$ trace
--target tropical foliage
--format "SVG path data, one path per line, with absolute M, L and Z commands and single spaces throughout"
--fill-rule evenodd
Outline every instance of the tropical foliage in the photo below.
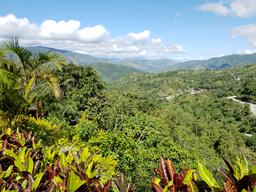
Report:
M 256 119 L 249 106 L 230 99 L 230 96 L 236 96 L 237 100 L 243 100 L 253 104 L 255 97 L 255 65 L 221 70 L 178 71 L 155 74 L 133 74 L 111 84 L 105 83 L 91 67 L 84 67 L 66 63 L 60 56 L 52 52 L 37 53 L 19 45 L 17 38 L 2 42 L 0 56 L 0 129 L 2 133 L 2 144 L 0 161 L 1 165 L 1 175 L 5 190 L 14 189 L 43 190 L 52 189 L 56 191 L 70 191 L 71 179 L 80 184 L 71 190 L 125 191 L 134 191 L 135 187 L 131 183 L 135 183 L 137 191 L 150 191 L 152 187 L 156 191 L 208 191 L 253 190 L 254 167 L 256 156 Z M 154 169 L 158 166 L 160 157 L 162 157 L 160 167 L 155 170 L 155 177 L 151 187 L 150 183 L 154 175 Z M 245 155 L 249 162 L 240 160 L 235 164 L 237 158 Z M 42 142 L 38 145 L 32 135 Z M 39 180 L 38 189 L 32 186 Z M 221 168 L 218 172 L 219 167 L 227 166 L 228 170 Z M 231 164 L 242 169 L 235 168 L 231 169 Z M 89 159 L 83 158 L 86 153 Z M 241 183 L 249 183 L 244 187 Z M 223 160 L 228 158 L 231 163 Z M 35 155 L 40 153 L 40 158 Z M 40 162 L 39 168 L 35 167 Z M 118 179 L 112 179 L 119 175 Z

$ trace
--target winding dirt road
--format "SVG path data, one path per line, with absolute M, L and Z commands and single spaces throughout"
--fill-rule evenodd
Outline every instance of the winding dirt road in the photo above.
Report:
M 256 104 L 245 102 L 241 101 L 235 98 L 238 96 L 230 96 L 226 98 L 230 99 L 233 100 L 233 101 L 241 103 L 243 105 L 248 104 L 250 108 L 251 113 L 256 117 Z

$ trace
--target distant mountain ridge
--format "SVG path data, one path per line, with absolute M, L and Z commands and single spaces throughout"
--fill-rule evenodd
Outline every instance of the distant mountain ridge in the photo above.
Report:
M 107 63 L 100 59 L 92 56 L 90 55 L 77 53 L 65 50 L 62 50 L 53 48 L 38 46 L 36 47 L 29 47 L 29 49 L 33 52 L 38 52 L 36 51 L 42 52 L 53 51 L 62 55 L 69 61 L 72 63 L 80 65 L 89 66 L 93 67 L 99 74 L 103 80 L 110 82 L 113 81 L 117 80 L 129 74 L 134 73 L 142 73 L 142 72 L 136 69 L 131 67 Z
M 194 69 L 192 70 L 199 69 L 222 69 L 227 68 L 244 65 L 252 64 L 256 64 L 256 53 L 252 54 L 236 54 L 219 57 L 216 57 L 205 60 L 195 60 L 179 63 L 170 67 L 169 70 L 186 69 Z
M 90 65 L 94 67 L 99 71 L 101 70 L 102 75 L 106 74 L 102 70 L 102 68 L 108 71 L 107 76 L 111 75 L 111 68 L 115 69 L 116 72 L 122 72 L 122 76 L 126 74 L 126 72 L 130 73 L 135 72 L 156 72 L 169 71 L 183 69 L 197 70 L 198 69 L 214 69 L 212 70 L 228 68 L 236 66 L 246 65 L 251 64 L 256 64 L 256 53 L 252 54 L 236 54 L 219 57 L 216 57 L 205 60 L 195 60 L 180 62 L 170 59 L 155 59 L 131 58 L 127 59 L 109 58 L 100 58 L 96 57 L 86 54 L 82 54 L 65 50 L 56 49 L 42 46 L 38 46 L 36 47 L 29 47 L 33 51 L 54 51 L 63 55 L 71 62 L 81 65 Z M 116 74 L 116 78 L 115 79 L 120 77 Z M 108 78 L 113 80 L 112 77 Z M 106 63 L 106 66 L 102 65 Z

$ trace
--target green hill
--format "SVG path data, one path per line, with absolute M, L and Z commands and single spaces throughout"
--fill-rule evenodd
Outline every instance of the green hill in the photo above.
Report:
M 47 47 L 38 46 L 36 47 L 30 47 L 29 49 L 33 51 L 45 52 L 49 51 L 53 51 L 62 55 L 70 62 L 78 65 L 87 66 L 92 66 L 100 75 L 102 79 L 109 82 L 109 81 L 113 81 L 132 73 L 140 73 L 142 72 L 137 69 L 132 67 L 116 64 L 112 64 L 105 62 L 101 59 L 85 54 L 82 54 L 69 51 L 65 50 L 56 49 Z
M 236 66 L 246 65 L 251 64 L 256 64 L 256 53 L 254 54 L 237 54 L 224 56 L 220 57 L 216 57 L 206 60 L 195 60 L 179 63 L 176 64 L 169 67 L 169 70 L 186 69 L 221 69 L 228 68 Z

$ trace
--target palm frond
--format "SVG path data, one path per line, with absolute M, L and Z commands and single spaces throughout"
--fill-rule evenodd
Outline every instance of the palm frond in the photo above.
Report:
M 11 77 L 10 78 L 14 77 L 12 78 L 16 78 L 20 76 L 21 75 L 20 72 L 20 68 L 13 62 L 5 60 L 4 59 L 1 63 L 0 61 L 0 70 L 6 71 L 7 72 L 11 75 L 13 76 Z
M 33 86 L 35 82 L 35 77 L 33 76 L 28 82 L 25 87 L 24 97 L 27 101 L 28 99 L 29 93 L 30 93 Z
M 9 52 L 13 53 L 20 61 L 21 66 L 22 65 L 24 72 L 26 72 L 29 65 L 30 59 L 33 53 L 26 48 L 20 46 L 19 43 L 18 38 L 16 37 L 14 38 L 12 38 L 4 40 L 1 44 L 3 48 Z
M 4 84 L 9 86 L 13 86 L 14 84 L 14 83 L 9 77 L 8 79 L 9 74 L 7 73 L 6 72 L 6 71 L 0 69 L 0 85 L 2 84 Z M 4 89 L 3 88 L 1 85 L 0 88 L 0 89 Z
M 50 86 L 51 90 L 56 98 L 60 97 L 60 91 L 59 82 L 57 78 L 49 74 L 44 74 L 41 78 L 41 80 L 45 81 L 49 86 Z
M 42 66 L 46 67 L 47 66 L 51 68 L 54 68 L 61 69 L 63 65 L 66 65 L 66 59 L 62 56 L 54 52 L 50 51 L 46 52 L 42 52 L 34 54 L 33 60 L 34 66 L 35 69 Z

